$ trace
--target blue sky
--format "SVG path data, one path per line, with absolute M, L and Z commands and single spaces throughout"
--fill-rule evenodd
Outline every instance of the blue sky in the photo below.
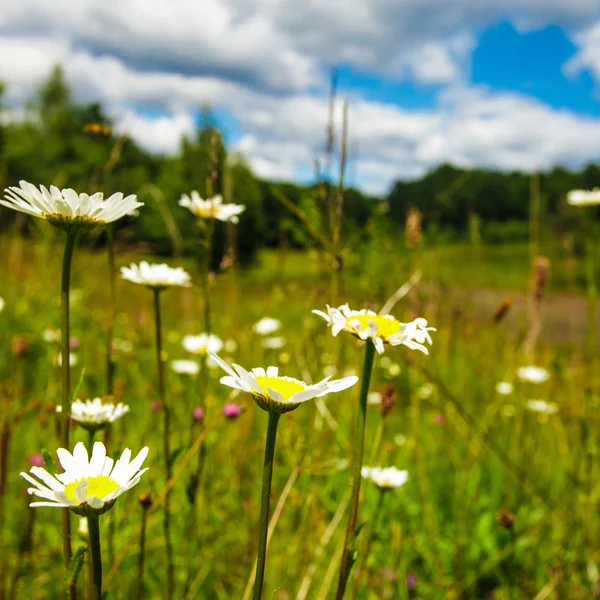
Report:
M 21 109 L 54 64 L 61 63 L 79 101 L 102 101 L 117 125 L 150 151 L 165 154 L 177 152 L 182 136 L 193 135 L 201 107 L 210 104 L 232 150 L 243 154 L 258 176 L 275 179 L 311 180 L 315 158 L 322 158 L 328 109 L 329 72 L 334 64 L 340 69 L 335 121 L 339 133 L 343 102 L 348 102 L 350 126 L 350 170 L 352 183 L 374 193 L 385 193 L 394 180 L 418 177 L 446 161 L 462 166 L 533 171 L 560 165 L 575 169 L 600 159 L 600 0 L 353 0 L 352 11 L 342 1 L 296 0 L 147 0 L 144 4 L 93 0 L 15 0 L 0 7 L 0 78 L 8 84 L 7 98 L 10 118 L 20 118 Z

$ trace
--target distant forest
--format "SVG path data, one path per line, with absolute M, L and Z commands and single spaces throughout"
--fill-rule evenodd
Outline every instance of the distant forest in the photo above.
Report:
M 242 262 L 250 262 L 258 249 L 265 247 L 309 247 L 314 241 L 299 215 L 304 215 L 316 229 L 327 232 L 327 221 L 331 211 L 326 198 L 340 199 L 338 187 L 321 180 L 310 186 L 261 180 L 255 176 L 242 156 L 229 154 L 222 137 L 208 110 L 193 139 L 182 139 L 178 155 L 166 157 L 152 155 L 142 149 L 132 140 L 117 136 L 112 132 L 110 120 L 100 104 L 81 105 L 76 103 L 60 67 L 56 67 L 28 105 L 24 121 L 0 120 L 0 183 L 3 188 L 24 179 L 32 183 L 73 188 L 78 191 L 92 191 L 136 193 L 146 205 L 134 221 L 118 223 L 117 238 L 121 244 L 140 245 L 157 254 L 168 254 L 172 250 L 174 230 L 179 230 L 182 253 L 195 253 L 196 225 L 187 210 L 178 206 L 180 195 L 194 189 L 204 196 L 212 192 L 224 194 L 225 200 L 245 205 L 247 209 L 234 232 L 221 225 L 217 232 L 216 259 L 222 253 L 228 236 L 235 235 L 237 255 Z M 581 220 L 581 212 L 565 204 L 565 195 L 570 189 L 600 187 L 600 167 L 592 164 L 580 172 L 557 168 L 537 176 L 519 172 L 504 173 L 480 170 L 465 170 L 445 164 L 416 181 L 397 181 L 385 197 L 374 198 L 355 189 L 343 189 L 343 238 L 355 240 L 370 236 L 370 220 L 385 220 L 387 231 L 404 231 L 408 211 L 412 208 L 421 212 L 424 235 L 439 240 L 474 239 L 488 244 L 523 240 L 527 238 L 530 197 L 538 191 L 547 230 L 559 234 Z M 35 228 L 31 219 L 18 219 L 18 213 L 0 208 L 0 229 L 17 228 L 27 235 Z M 4 89 L 0 84 L 0 103 Z

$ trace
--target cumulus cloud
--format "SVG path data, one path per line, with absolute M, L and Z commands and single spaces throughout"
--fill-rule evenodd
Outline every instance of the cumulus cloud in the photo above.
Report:
M 585 70 L 589 70 L 593 75 L 597 82 L 600 82 L 600 20 L 574 36 L 574 41 L 578 47 L 578 52 L 564 65 L 564 72 L 568 75 L 575 75 Z
M 600 0 L 402 0 L 355 0 L 350 11 L 346 0 L 212 0 L 132 1 L 102 0 L 22 0 L 0 6 L 0 78 L 8 83 L 8 102 L 14 107 L 23 104 L 54 64 L 61 62 L 78 101 L 102 101 L 116 120 L 118 131 L 126 132 L 150 151 L 164 154 L 177 151 L 181 136 L 192 134 L 195 114 L 206 103 L 230 115 L 240 129 L 235 149 L 244 153 L 259 176 L 286 180 L 312 171 L 314 159 L 323 153 L 327 115 L 326 66 L 338 63 L 388 79 L 441 86 L 436 107 L 428 110 L 406 110 L 396 105 L 364 100 L 358 90 L 346 95 L 350 104 L 350 179 L 372 192 L 384 192 L 396 177 L 417 177 L 441 162 L 506 169 L 537 169 L 559 164 L 578 165 L 600 155 L 600 121 L 553 109 L 531 98 L 468 86 L 469 63 L 477 31 L 505 17 L 524 30 L 554 22 L 570 29 L 580 51 L 565 68 L 570 74 L 589 68 L 600 78 L 600 24 L 589 25 L 600 9 Z

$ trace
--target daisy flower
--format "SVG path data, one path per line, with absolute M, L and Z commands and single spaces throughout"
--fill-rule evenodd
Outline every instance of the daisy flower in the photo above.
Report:
M 84 193 L 79 194 L 70 188 L 61 190 L 51 185 L 49 190 L 44 186 L 37 187 L 25 181 L 19 181 L 20 187 L 10 187 L 5 190 L 5 198 L 0 200 L 0 204 L 9 208 L 46 220 L 51 224 L 66 231 L 81 231 L 90 230 L 96 226 L 116 221 L 144 204 L 137 201 L 136 195 L 125 196 L 121 193 L 115 193 L 105 200 L 103 194 L 99 192 L 91 195 Z
M 31 507 L 51 507 L 68 508 L 80 516 L 99 515 L 110 509 L 119 496 L 136 485 L 147 468 L 140 469 L 148 454 L 148 447 L 144 447 L 132 461 L 131 450 L 126 448 L 116 462 L 106 455 L 106 449 L 102 441 L 94 444 L 91 459 L 83 443 L 79 442 L 75 447 L 72 455 L 67 449 L 59 448 L 57 454 L 64 473 L 53 475 L 41 467 L 32 467 L 30 471 L 31 475 L 23 472 L 19 474 L 32 485 L 28 492 L 46 501 L 30 503 Z
M 381 468 L 383 467 L 371 467 L 363 466 L 361 470 L 361 474 L 363 478 L 371 480 L 379 489 L 383 491 L 395 488 L 400 487 L 406 483 L 408 479 L 408 472 L 404 470 L 399 470 L 395 467 Z
M 143 260 L 139 265 L 131 263 L 130 267 L 121 267 L 121 275 L 123 279 L 154 289 L 163 289 L 174 286 L 190 287 L 191 283 L 191 278 L 189 274 L 180 267 L 173 268 L 166 264 L 150 264 Z
M 591 190 L 581 190 L 579 189 L 570 191 L 567 195 L 567 203 L 574 206 L 594 206 L 600 204 L 600 188 L 597 187 Z
M 171 363 L 171 369 L 175 372 L 179 374 L 191 376 L 197 375 L 199 371 L 199 365 L 197 362 L 190 360 L 173 360 Z
M 276 319 L 268 317 L 264 317 L 254 324 L 253 327 L 254 332 L 260 335 L 269 335 L 275 332 L 281 328 L 281 322 Z
M 274 336 L 272 337 L 266 337 L 261 340 L 261 344 L 263 348 L 268 349 L 273 349 L 275 350 L 283 348 L 285 346 L 286 342 L 285 338 L 281 336 Z
M 554 414 L 558 412 L 558 405 L 554 403 L 549 403 L 544 400 L 537 399 L 527 400 L 527 408 L 532 411 L 547 414 Z
M 192 354 L 203 355 L 209 352 L 218 353 L 223 347 L 223 342 L 217 335 L 202 333 L 200 335 L 194 336 L 185 336 L 182 342 L 183 348 L 188 352 Z
M 549 380 L 550 374 L 547 370 L 541 367 L 531 365 L 520 367 L 517 371 L 517 377 L 522 381 L 530 383 L 543 383 Z
M 427 321 L 423 318 L 418 318 L 409 323 L 402 323 L 390 315 L 379 315 L 373 311 L 365 309 L 359 310 L 351 310 L 347 303 L 337 308 L 327 305 L 327 312 L 316 310 L 311 311 L 323 318 L 332 329 L 332 333 L 335 338 L 343 329 L 363 340 L 372 340 L 378 353 L 384 353 L 384 344 L 397 345 L 405 345 L 410 348 L 428 354 L 428 350 L 424 344 L 432 342 L 429 332 L 436 329 L 427 326 Z
M 117 420 L 129 411 L 129 406 L 122 403 L 115 404 L 108 402 L 104 403 L 101 398 L 93 398 L 95 399 L 83 401 L 78 399 L 73 402 L 71 406 L 71 419 L 86 429 L 94 431 L 103 428 Z M 56 412 L 62 412 L 62 407 L 57 405 Z
M 512 383 L 503 381 L 496 383 L 496 391 L 498 394 L 505 395 L 510 395 L 513 391 L 514 388 Z
M 237 224 L 239 220 L 238 215 L 245 211 L 246 206 L 234 204 L 223 204 L 222 196 L 217 195 L 212 198 L 204 200 L 197 191 L 192 191 L 190 196 L 183 194 L 179 202 L 180 206 L 187 208 L 199 219 L 216 219 L 225 222 L 229 221 Z
M 228 375 L 221 378 L 220 382 L 229 387 L 250 393 L 258 405 L 264 410 L 280 413 L 288 412 L 295 409 L 302 403 L 315 398 L 324 396 L 329 393 L 342 391 L 354 385 L 359 379 L 355 376 L 345 377 L 338 380 L 331 380 L 327 377 L 313 386 L 297 379 L 280 375 L 277 367 L 269 366 L 266 370 L 262 368 L 254 368 L 249 372 L 239 365 L 234 364 L 232 368 L 214 353 L 209 352 L 210 356 Z

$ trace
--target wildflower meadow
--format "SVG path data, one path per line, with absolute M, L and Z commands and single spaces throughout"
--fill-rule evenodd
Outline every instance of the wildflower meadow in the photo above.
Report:
M 339 141 L 340 174 L 304 190 L 306 201 L 292 198 L 283 188 L 270 191 L 279 215 L 264 232 L 277 232 L 271 245 L 260 244 L 258 219 L 270 217 L 268 209 L 246 201 L 237 160 L 224 159 L 209 133 L 195 158 L 197 190 L 184 174 L 171 193 L 148 181 L 131 186 L 120 171 L 135 163 L 133 155 L 120 155 L 123 140 L 106 126 L 103 152 L 79 180 L 56 159 L 56 172 L 43 180 L 22 166 L 8 173 L 1 199 L 0 274 L 0 599 L 328 599 L 587 600 L 600 597 L 600 492 L 598 453 L 597 257 L 595 220 L 600 190 L 574 188 L 559 194 L 557 205 L 570 216 L 560 223 L 577 247 L 560 245 L 541 177 L 533 174 L 523 201 L 525 238 L 492 244 L 474 234 L 452 240 L 426 221 L 434 217 L 412 205 L 401 224 L 391 218 L 389 202 L 362 198 L 369 218 L 356 217 L 345 203 L 343 132 Z M 88 143 L 92 122 L 72 130 L 74 138 Z

